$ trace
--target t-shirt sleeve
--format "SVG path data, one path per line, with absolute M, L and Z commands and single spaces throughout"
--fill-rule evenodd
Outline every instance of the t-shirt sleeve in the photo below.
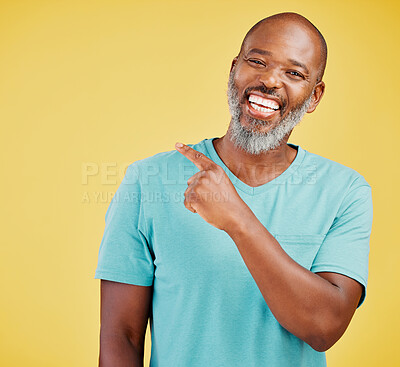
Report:
M 110 203 L 105 216 L 105 228 L 98 254 L 98 262 L 94 278 L 144 286 L 149 286 L 153 284 L 154 268 L 153 258 L 146 235 L 146 224 L 141 199 L 141 187 L 139 177 L 139 173 L 136 163 L 132 163 L 127 169 L 124 177 Z
M 359 302 L 358 307 L 363 303 L 366 295 L 366 291 L 368 276 L 369 245 L 372 223 L 373 212 L 371 188 L 362 176 L 355 180 L 346 193 L 335 218 L 315 258 L 311 268 L 311 272 L 333 272 L 345 275 L 359 282 L 363 287 L 362 295 Z

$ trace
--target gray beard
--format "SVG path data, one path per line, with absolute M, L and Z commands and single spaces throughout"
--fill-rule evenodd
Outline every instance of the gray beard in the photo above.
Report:
M 229 77 L 227 94 L 228 98 L 229 109 L 232 116 L 230 126 L 230 140 L 238 147 L 251 154 L 259 154 L 274 149 L 280 146 L 285 136 L 291 132 L 296 125 L 300 122 L 307 110 L 311 102 L 313 93 L 300 105 L 294 108 L 288 113 L 286 117 L 282 119 L 276 127 L 265 133 L 258 131 L 257 127 L 268 125 L 268 122 L 246 116 L 247 121 L 252 128 L 248 130 L 241 124 L 240 120 L 242 113 L 238 91 L 234 83 L 234 72 L 231 72 Z

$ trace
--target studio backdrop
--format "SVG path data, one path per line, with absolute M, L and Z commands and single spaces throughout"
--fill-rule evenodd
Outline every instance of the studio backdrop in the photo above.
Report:
M 333 367 L 365 366 L 399 366 L 399 277 L 398 191 L 400 174 L 398 168 L 400 58 L 399 41 L 400 5 L 394 1 L 312 1 L 247 1 L 225 0 L 180 1 L 2 0 L 0 4 L 0 89 L 2 234 L 0 258 L 0 366 L 79 367 L 97 366 L 99 342 L 100 284 L 94 277 L 106 210 L 130 163 L 157 153 L 174 149 L 176 141 L 189 144 L 225 134 L 230 119 L 226 94 L 230 63 L 237 54 L 244 35 L 253 24 L 266 16 L 285 11 L 299 12 L 314 23 L 325 36 L 328 46 L 328 61 L 325 76 L 326 92 L 316 111 L 306 116 L 288 140 L 307 150 L 355 169 L 372 187 L 374 209 L 367 299 L 355 315 L 346 334 L 327 352 L 328 366 Z M 145 366 L 150 360 L 150 334 L 146 337 Z

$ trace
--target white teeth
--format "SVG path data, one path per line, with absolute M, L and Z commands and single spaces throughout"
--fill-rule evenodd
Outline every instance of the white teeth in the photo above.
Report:
M 249 102 L 258 103 L 256 104 L 261 105 L 269 108 L 275 110 L 279 109 L 279 104 L 275 101 L 267 99 L 254 95 L 251 94 L 249 97 Z
M 250 103 L 251 107 L 258 111 L 266 113 L 264 112 L 272 112 L 276 110 L 269 108 L 265 108 L 258 105 L 254 103 Z

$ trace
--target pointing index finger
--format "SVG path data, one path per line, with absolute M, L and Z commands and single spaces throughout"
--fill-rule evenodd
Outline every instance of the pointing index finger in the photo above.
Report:
M 178 151 L 192 162 L 201 170 L 206 170 L 212 168 L 215 164 L 212 160 L 207 157 L 202 153 L 197 151 L 190 147 L 184 144 L 180 143 L 176 143 L 175 146 L 177 150 Z

